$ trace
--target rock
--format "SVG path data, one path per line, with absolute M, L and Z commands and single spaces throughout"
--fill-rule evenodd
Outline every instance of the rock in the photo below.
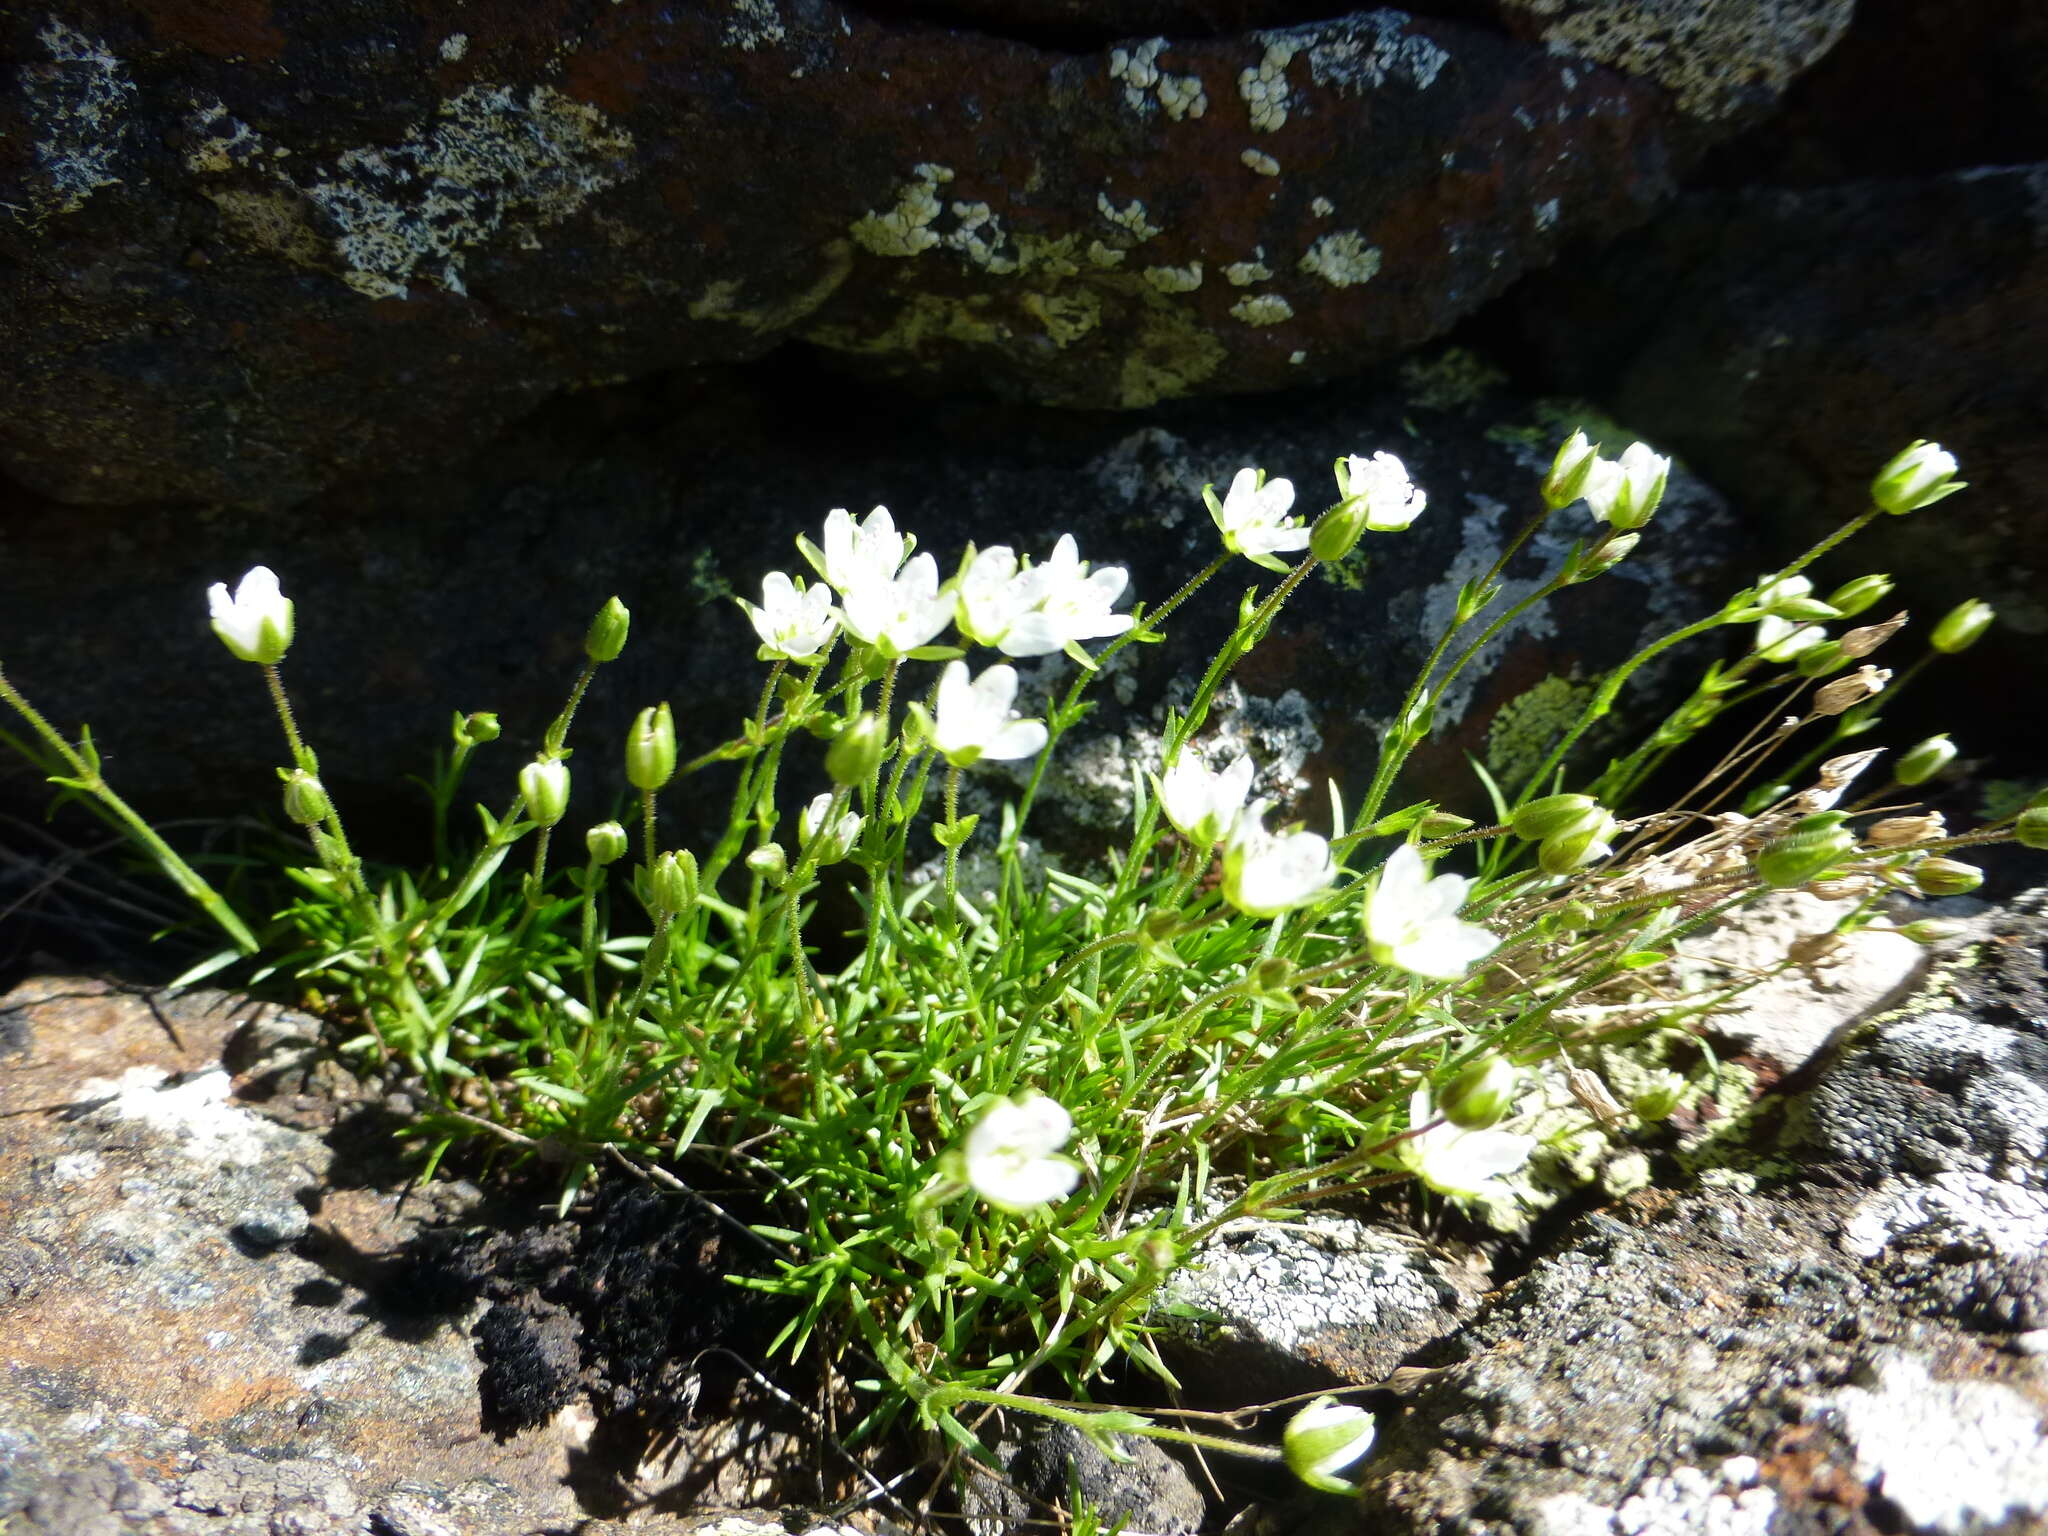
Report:
M 808 0 L 742 0 L 712 8 L 506 0 L 440 22 L 391 2 L 344 10 L 287 0 L 255 14 L 138 0 L 82 18 L 17 8 L 6 16 L 0 51 L 21 63 L 0 86 L 0 249 L 10 268 L 0 307 L 0 463 L 20 485 L 66 503 L 213 502 L 281 509 L 365 475 L 439 469 L 559 392 L 760 355 L 791 338 L 833 349 L 863 369 L 1072 406 L 1121 408 L 1333 378 L 1434 336 L 1575 239 L 1602 240 L 1639 222 L 1671 193 L 1678 169 L 1828 50 L 1847 22 L 1848 0 L 1712 7 L 1706 24 L 1673 24 L 1649 0 L 1502 8 L 1516 28 L 1378 9 L 1225 36 L 1091 42 L 1079 53 Z

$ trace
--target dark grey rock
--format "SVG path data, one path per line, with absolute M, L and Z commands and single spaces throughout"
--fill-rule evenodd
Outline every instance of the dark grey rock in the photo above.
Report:
M 1117 1443 L 1128 1460 L 1119 1463 L 1072 1426 L 1054 1424 L 1028 1432 L 1005 1464 L 1007 1472 L 1020 1491 L 1046 1504 L 1069 1508 L 1076 1488 L 1105 1522 L 1123 1521 L 1127 1528 L 1167 1536 L 1190 1536 L 1202 1528 L 1208 1504 L 1185 1468 L 1152 1440 L 1120 1435 Z

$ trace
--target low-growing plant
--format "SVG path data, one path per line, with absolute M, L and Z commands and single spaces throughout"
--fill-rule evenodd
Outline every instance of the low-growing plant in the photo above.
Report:
M 1407 1180 L 1506 1220 L 1536 1140 L 1518 1120 L 1534 1071 L 1562 1072 L 1592 1121 L 1660 1121 L 1705 1085 L 1667 1070 L 1623 1107 L 1588 1066 L 1594 1047 L 1689 1026 L 1726 999 L 1673 994 L 1667 965 L 1679 941 L 1774 890 L 1857 898 L 1837 930 L 1879 923 L 1882 894 L 1960 892 L 1979 877 L 1952 853 L 1996 838 L 2048 844 L 2040 805 L 1960 835 L 1909 801 L 1955 754 L 1939 736 L 1876 768 L 1876 708 L 1900 683 L 1869 661 L 1906 619 L 1840 628 L 1890 593 L 1881 575 L 1818 594 L 1807 568 L 1878 515 L 1912 513 L 1959 489 L 1949 455 L 1918 443 L 1878 475 L 1870 508 L 1820 545 L 1609 671 L 1526 783 L 1485 783 L 1495 814 L 1482 826 L 1427 801 L 1389 805 L 1446 689 L 1521 612 L 1612 570 L 1648 532 L 1670 466 L 1641 443 L 1610 459 L 1576 432 L 1543 478 L 1533 515 L 1486 574 L 1468 583 L 1353 800 L 1332 783 L 1328 829 L 1277 824 L 1248 757 L 1217 761 L 1205 734 L 1220 691 L 1313 569 L 1409 526 L 1427 501 L 1390 453 L 1337 461 L 1337 501 L 1311 522 L 1293 515 L 1294 487 L 1248 467 L 1208 502 L 1223 550 L 1163 601 L 1122 611 L 1126 571 L 1086 564 L 1069 536 L 1036 564 L 1003 547 L 967 551 L 950 577 L 878 508 L 859 521 L 838 509 L 800 549 L 812 575 L 769 574 L 746 611 L 767 667 L 756 707 L 726 741 L 682 743 L 666 702 L 642 710 L 622 747 L 636 802 L 622 818 L 575 825 L 570 738 L 585 691 L 628 642 L 629 614 L 615 598 L 594 620 L 568 701 L 470 846 L 454 830 L 465 773 L 502 730 L 490 713 L 460 714 L 432 781 L 433 847 L 413 868 L 378 868 L 359 859 L 293 716 L 280 669 L 293 640 L 294 607 L 264 568 L 210 594 L 214 628 L 235 656 L 260 669 L 285 732 L 286 899 L 239 912 L 107 785 L 89 733 L 66 737 L 1 676 L 0 693 L 30 727 L 9 740 L 134 838 L 232 942 L 193 977 L 246 959 L 248 985 L 289 986 L 343 1026 L 340 1050 L 412 1087 L 427 1170 L 469 1138 L 562 1165 L 564 1205 L 606 1168 L 749 1191 L 744 1217 L 775 1261 L 735 1281 L 786 1300 L 776 1351 L 858 1371 L 860 1440 L 905 1412 L 976 1453 L 989 1410 L 1029 1409 L 1108 1441 L 1124 1430 L 1287 1462 L 1318 1487 L 1335 1488 L 1372 1441 L 1370 1417 L 1323 1399 L 1305 1410 L 1283 1449 L 1092 1404 L 1100 1378 L 1126 1361 L 1171 1382 L 1155 1343 L 1160 1282 L 1224 1225 Z M 1167 713 L 1159 759 L 1099 869 L 1061 869 L 1028 858 L 1033 805 L 1110 658 L 1147 641 L 1241 558 L 1279 578 L 1240 597 L 1237 622 L 1181 709 Z M 1691 639 L 1755 625 L 1631 751 L 1590 768 L 1573 755 L 1648 662 Z M 660 805 L 695 774 L 720 763 L 738 774 L 723 830 L 695 850 L 664 842 Z M 1509 604 L 1501 575 L 1539 527 L 1583 501 L 1592 519 L 1555 572 Z M 1676 753 L 1725 716 L 1755 723 L 1667 805 L 1638 804 Z M 971 666 L 969 652 L 1072 657 L 1073 678 L 1037 717 L 1019 719 L 1010 661 Z M 811 937 L 827 883 L 851 886 L 865 921 L 843 963 L 821 964 Z M 1031 766 L 994 821 L 961 809 L 965 776 L 1004 760 Z M 1933 655 L 1967 647 L 1991 616 L 1975 603 L 1935 626 Z M 965 852 L 994 873 L 962 888 Z

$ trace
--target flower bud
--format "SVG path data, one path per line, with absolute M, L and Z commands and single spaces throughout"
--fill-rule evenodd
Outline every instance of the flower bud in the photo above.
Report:
M 779 843 L 770 841 L 753 850 L 746 856 L 745 863 L 749 870 L 765 879 L 770 885 L 779 886 L 785 882 L 788 870 L 786 853 Z
M 586 847 L 593 863 L 603 866 L 613 863 L 625 855 L 629 846 L 627 833 L 618 821 L 607 821 L 592 826 L 586 833 Z
M 2037 850 L 2048 849 L 2048 807 L 2031 807 L 2021 812 L 2014 825 L 2014 835 L 2023 846 Z
M 246 572 L 231 595 L 225 583 L 212 584 L 208 592 L 211 627 L 237 659 L 270 666 L 282 660 L 294 637 L 295 605 L 282 594 L 277 576 L 267 567 L 256 566 Z
M 1677 1072 L 1662 1068 L 1651 1071 L 1646 1082 L 1633 1094 L 1630 1104 L 1631 1111 L 1643 1124 L 1653 1124 L 1668 1119 L 1682 1101 L 1688 1087 L 1687 1079 Z
M 1575 430 L 1559 449 L 1541 488 L 1542 499 L 1552 511 L 1561 510 L 1581 497 L 1598 459 L 1597 451 L 1582 430 Z
M 1851 707 L 1877 695 L 1891 678 L 1890 671 L 1872 667 L 1866 664 L 1850 675 L 1826 684 L 1816 692 L 1813 707 L 1814 713 L 1825 717 L 1842 714 Z
M 1371 1414 L 1361 1407 L 1339 1404 L 1333 1397 L 1315 1399 L 1292 1418 L 1283 1433 L 1283 1450 L 1287 1466 L 1301 1481 L 1320 1491 L 1346 1495 L 1357 1493 L 1357 1487 L 1335 1475 L 1365 1456 L 1373 1444 L 1377 1428 Z
M 1927 506 L 1963 488 L 1966 483 L 1953 479 L 1958 466 L 1954 457 L 1932 442 L 1920 439 L 1895 457 L 1880 471 L 1871 488 L 1872 501 L 1889 514 L 1902 515 Z
M 542 827 L 551 827 L 565 815 L 569 796 L 570 782 L 568 766 L 561 758 L 545 758 L 529 762 L 518 774 L 519 791 L 529 818 Z
M 1905 846 L 1943 836 L 1946 830 L 1944 818 L 1938 811 L 1887 818 L 1875 823 L 1866 830 L 1865 841 L 1875 848 L 1892 848 Z
M 1952 859 L 1933 857 L 1921 861 L 1909 872 L 1913 882 L 1923 895 L 1939 897 L 1963 895 L 1976 890 L 1983 882 L 1983 873 L 1978 867 Z
M 642 709 L 630 730 L 625 750 L 626 775 L 631 785 L 644 792 L 658 791 L 673 777 L 677 764 L 677 742 L 670 704 L 665 702 L 655 707 Z
M 1879 624 L 1860 627 L 1847 631 L 1838 643 L 1848 657 L 1860 658 L 1874 652 L 1907 623 L 1907 615 L 1903 612 Z
M 1799 622 L 1768 613 L 1759 623 L 1754 644 L 1757 651 L 1766 661 L 1782 664 L 1794 661 L 1803 651 L 1827 643 L 1828 637 L 1824 629 L 1815 624 Z
M 1312 526 L 1309 544 L 1310 552 L 1318 559 L 1326 563 L 1338 562 L 1351 552 L 1367 527 L 1368 505 L 1361 499 L 1350 499 L 1330 508 L 1321 515 Z
M 1800 652 L 1794 660 L 1794 668 L 1803 678 L 1817 678 L 1839 670 L 1848 664 L 1851 658 L 1843 644 L 1835 641 L 1825 641 Z
M 1929 945 L 1947 942 L 1962 936 L 1968 931 L 1968 923 L 1949 919 L 1926 918 L 1913 921 L 1895 929 L 1897 933 L 1917 943 Z
M 1595 517 L 1607 522 L 1618 534 L 1639 529 L 1648 523 L 1664 497 L 1670 465 L 1668 457 L 1655 454 L 1647 445 L 1637 441 L 1624 450 L 1615 466 L 1619 473 L 1612 475 L 1595 474 L 1596 485 L 1589 485 L 1584 494 Z
M 1454 836 L 1475 826 L 1475 821 L 1454 814 L 1440 811 L 1433 811 L 1424 815 L 1417 825 L 1418 836 L 1426 841 Z
M 1152 1274 L 1166 1274 L 1181 1262 L 1181 1254 L 1177 1245 L 1165 1233 L 1151 1231 L 1139 1236 L 1132 1246 L 1132 1255 L 1143 1269 Z
M 495 712 L 480 711 L 455 717 L 452 734 L 457 747 L 470 748 L 496 740 L 501 734 L 500 722 Z
M 1929 637 L 1933 649 L 1944 654 L 1955 654 L 1967 649 L 1979 639 L 1995 618 L 1995 611 L 1989 604 L 1972 598 L 1960 604 L 1941 619 Z
M 1502 1056 L 1489 1052 L 1468 1064 L 1436 1098 L 1437 1108 L 1452 1125 L 1469 1130 L 1490 1129 L 1508 1115 L 1516 1099 L 1520 1075 L 1516 1068 Z
M 1844 617 L 1851 617 L 1866 611 L 1889 595 L 1894 588 L 1894 583 L 1888 575 L 1872 574 L 1857 578 L 1837 588 L 1827 597 L 1826 602 Z
M 318 777 L 300 768 L 283 774 L 284 784 L 283 795 L 284 809 L 289 819 L 299 826 L 310 827 L 326 820 L 332 812 L 331 802 Z
M 1824 621 L 1840 617 L 1838 611 L 1829 604 L 1813 597 L 1810 579 L 1802 575 L 1771 577 L 1762 582 L 1755 593 L 1754 603 L 1768 614 L 1784 619 L 1802 622 Z
M 1946 733 L 1925 739 L 1905 753 L 1896 765 L 1894 776 L 1900 784 L 1911 787 L 1923 784 L 1943 771 L 1957 757 L 1957 749 Z
M 1538 865 L 1546 874 L 1561 875 L 1611 856 L 1612 850 L 1609 840 L 1615 829 L 1613 818 L 1602 811 L 1586 823 L 1543 840 L 1538 846 Z
M 1284 957 L 1270 956 L 1260 960 L 1252 969 L 1250 980 L 1254 989 L 1265 996 L 1277 998 L 1288 998 L 1295 970 L 1293 963 Z
M 881 719 L 873 712 L 866 712 L 842 729 L 827 748 L 825 759 L 827 771 L 835 784 L 849 788 L 865 784 L 879 769 L 887 747 L 887 730 Z
M 1556 794 L 1531 801 L 1513 813 L 1509 823 L 1516 836 L 1533 841 L 1539 841 L 1560 831 L 1576 826 L 1589 813 L 1600 809 L 1598 801 L 1591 796 L 1583 794 Z
M 864 819 L 857 813 L 844 809 L 844 802 L 834 792 L 826 791 L 813 798 L 799 817 L 800 845 L 821 866 L 837 863 L 847 858 L 860 837 Z
M 630 613 L 617 596 L 607 600 L 593 620 L 586 635 L 585 653 L 593 663 L 605 663 L 617 659 L 626 644 L 630 625 Z
M 1762 884 L 1777 889 L 1790 889 L 1805 885 L 1857 851 L 1854 837 L 1841 826 L 1846 817 L 1836 811 L 1806 817 L 1788 834 L 1767 844 L 1755 860 L 1756 869 Z
M 1640 534 L 1632 532 L 1611 534 L 1584 552 L 1584 557 L 1569 576 L 1569 583 L 1575 584 L 1590 580 L 1610 570 L 1628 556 L 1640 542 Z
M 699 876 L 697 860 L 687 849 L 663 854 L 654 862 L 649 879 L 649 893 L 652 907 L 658 912 L 677 919 L 688 913 L 698 900 Z

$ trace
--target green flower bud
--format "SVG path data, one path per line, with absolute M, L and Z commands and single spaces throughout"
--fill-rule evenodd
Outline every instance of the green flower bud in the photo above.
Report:
M 1312 526 L 1309 547 L 1314 557 L 1327 563 L 1342 560 L 1355 547 L 1366 528 L 1368 509 L 1364 499 L 1351 499 L 1340 503 L 1324 512 Z
M 605 663 L 617 659 L 626 644 L 630 625 L 630 613 L 617 596 L 608 599 L 595 617 L 586 635 L 585 653 L 592 662 Z
M 1928 918 L 1915 920 L 1894 930 L 1918 944 L 1931 945 L 1950 941 L 1968 932 L 1968 924 L 1956 920 Z
M 1425 840 L 1431 840 L 1454 836 L 1469 829 L 1476 824 L 1471 819 L 1440 811 L 1434 811 L 1425 815 L 1417 825 L 1418 836 Z
M 599 866 L 609 865 L 624 856 L 628 849 L 628 836 L 622 825 L 616 821 L 607 821 L 592 826 L 586 833 L 586 846 L 592 861 Z
M 1503 1057 L 1489 1052 L 1469 1063 L 1436 1098 L 1437 1108 L 1452 1125 L 1469 1130 L 1483 1130 L 1497 1125 L 1512 1110 L 1521 1077 L 1517 1069 Z
M 664 702 L 640 712 L 630 730 L 625 750 L 626 775 L 631 785 L 644 792 L 658 791 L 673 777 L 677 764 L 677 742 L 670 705 Z
M 1139 1236 L 1132 1246 L 1132 1255 L 1143 1269 L 1152 1274 L 1164 1274 L 1176 1267 L 1181 1261 L 1181 1254 L 1176 1244 L 1163 1233 L 1152 1231 Z
M 1581 497 L 1598 461 L 1598 451 L 1581 430 L 1575 430 L 1559 449 L 1542 485 L 1541 494 L 1547 506 L 1553 511 L 1561 510 Z
M 1953 480 L 1958 466 L 1954 457 L 1932 442 L 1918 440 L 1891 460 L 1879 473 L 1871 488 L 1872 501 L 1888 513 L 1903 515 L 1927 506 L 1963 488 L 1966 483 Z
M 1940 620 L 1929 638 L 1933 649 L 1944 654 L 1955 654 L 1967 649 L 1980 638 L 1995 618 L 1995 610 L 1987 603 L 1972 598 L 1960 604 Z
M 746 857 L 745 862 L 749 870 L 762 877 L 771 885 L 779 887 L 786 880 L 788 870 L 786 853 L 778 842 L 768 842 L 750 852 Z
M 1894 591 L 1894 582 L 1888 575 L 1870 574 L 1855 579 L 1837 588 L 1827 597 L 1826 602 L 1843 617 L 1851 617 L 1866 611 Z
M 2023 846 L 2037 850 L 2048 849 L 2048 807 L 2030 807 L 2020 814 L 2015 824 L 2014 835 Z
M 1857 852 L 1855 838 L 1841 826 L 1846 817 L 1836 811 L 1804 818 L 1790 833 L 1768 844 L 1756 858 L 1756 870 L 1764 885 L 1777 889 L 1792 889 L 1806 884 Z
M 877 715 L 868 711 L 843 728 L 827 748 L 825 760 L 828 773 L 836 785 L 849 788 L 865 784 L 878 770 L 888 745 L 886 727 Z
M 1371 1414 L 1361 1407 L 1339 1404 L 1332 1396 L 1315 1399 L 1292 1418 L 1283 1433 L 1283 1451 L 1288 1468 L 1302 1481 L 1316 1490 L 1344 1495 L 1356 1494 L 1358 1488 L 1335 1475 L 1364 1457 L 1372 1446 L 1377 1429 Z
M 568 766 L 560 757 L 534 760 L 522 768 L 518 776 L 519 791 L 528 816 L 541 827 L 550 827 L 560 821 L 566 811 L 569 795 L 570 781 Z
M 287 772 L 280 770 L 284 781 L 283 798 L 286 815 L 298 826 L 309 827 L 325 821 L 332 812 L 331 802 L 318 778 L 302 769 Z
M 1902 756 L 1895 767 L 1894 776 L 1900 784 L 1911 787 L 1923 784 L 1943 771 L 1958 755 L 1957 749 L 1946 733 L 1923 740 Z
M 1795 670 L 1803 677 L 1816 678 L 1838 670 L 1850 663 L 1851 657 L 1840 642 L 1829 640 L 1800 652 L 1794 659 Z
M 686 850 L 662 854 L 655 862 L 649 877 L 649 893 L 652 908 L 675 919 L 686 915 L 697 903 L 699 888 L 699 869 L 693 854 Z
M 1598 801 L 1585 794 L 1559 794 L 1540 798 L 1530 802 L 1513 813 L 1509 824 L 1516 835 L 1527 840 L 1538 841 L 1578 825 L 1589 813 L 1600 809 Z
M 1253 968 L 1250 979 L 1254 989 L 1266 997 L 1288 999 L 1295 969 L 1292 962 L 1281 956 L 1271 956 L 1260 960 Z
M 495 712 L 479 711 L 465 716 L 459 714 L 454 718 L 453 738 L 458 747 L 473 747 L 496 740 L 501 734 L 500 722 Z
M 1684 1076 L 1668 1069 L 1655 1069 L 1631 1098 L 1630 1110 L 1643 1124 L 1655 1124 L 1667 1119 L 1683 1100 L 1689 1084 Z
M 1615 829 L 1614 819 L 1603 811 L 1574 827 L 1544 839 L 1538 846 L 1538 865 L 1547 874 L 1562 875 L 1610 856 L 1612 849 L 1608 840 Z
M 1983 873 L 1978 867 L 1952 859 L 1934 857 L 1923 860 L 1911 870 L 1910 876 L 1917 888 L 1925 895 L 1939 897 L 1969 894 L 1983 884 Z

